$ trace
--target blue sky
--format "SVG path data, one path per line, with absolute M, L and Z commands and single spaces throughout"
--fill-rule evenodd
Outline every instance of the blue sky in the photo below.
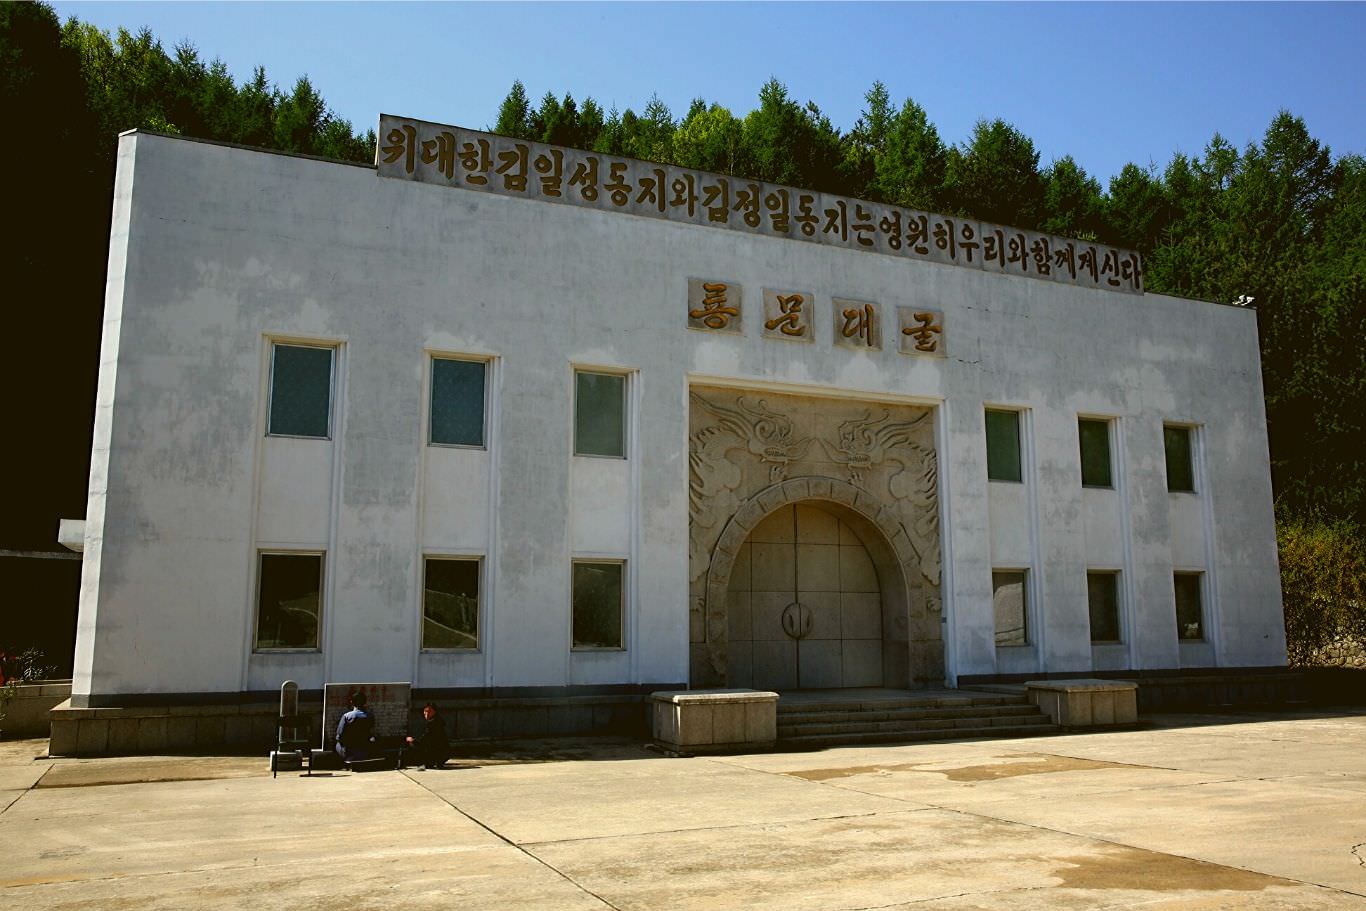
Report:
M 187 39 L 207 58 L 221 57 L 240 83 L 258 63 L 283 87 L 307 73 L 335 111 L 361 130 L 374 125 L 381 111 L 477 128 L 490 126 L 513 80 L 521 78 L 534 101 L 548 90 L 640 112 L 654 92 L 680 117 L 694 96 L 721 103 L 740 116 L 756 106 L 758 89 L 772 75 L 800 101 L 814 100 L 842 130 L 856 122 L 872 81 L 883 80 L 897 104 L 908 95 L 924 107 L 947 144 L 964 141 L 978 118 L 1003 118 L 1033 138 L 1043 164 L 1068 153 L 1104 183 L 1129 161 L 1164 167 L 1175 151 L 1198 155 L 1216 130 L 1238 146 L 1259 139 L 1276 111 L 1284 107 L 1305 119 L 1311 133 L 1338 153 L 1366 153 L 1366 3 L 1277 3 L 846 3 L 203 3 L 55 2 L 59 17 L 76 16 L 106 29 L 150 27 L 167 48 Z

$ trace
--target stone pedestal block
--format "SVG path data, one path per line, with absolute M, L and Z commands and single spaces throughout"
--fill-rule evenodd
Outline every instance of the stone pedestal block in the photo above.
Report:
M 1032 681 L 1025 684 L 1027 694 L 1032 702 L 1049 715 L 1053 723 L 1065 728 L 1090 728 L 1133 724 L 1137 722 L 1137 684 L 1131 681 L 1091 679 Z
M 652 711 L 652 734 L 656 743 L 667 750 L 692 753 L 769 750 L 777 740 L 777 693 L 744 689 L 699 690 L 656 692 L 650 696 Z

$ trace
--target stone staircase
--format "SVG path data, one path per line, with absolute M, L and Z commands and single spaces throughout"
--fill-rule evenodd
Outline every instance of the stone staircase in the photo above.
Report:
M 865 691 L 837 691 L 784 693 L 778 702 L 777 731 L 779 747 L 796 748 L 959 739 L 1024 737 L 1052 734 L 1059 729 L 1021 692 L 913 691 Z

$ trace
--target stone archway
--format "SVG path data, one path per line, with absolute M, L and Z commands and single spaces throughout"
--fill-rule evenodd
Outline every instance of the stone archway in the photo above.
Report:
M 712 553 L 706 581 L 707 663 L 720 671 L 718 685 L 733 684 L 727 671 L 730 654 L 728 603 L 731 576 L 743 545 L 764 519 L 784 507 L 811 504 L 822 507 L 854 530 L 872 561 L 879 583 L 882 609 L 881 638 L 881 678 L 876 684 L 861 680 L 862 685 L 906 687 L 942 678 L 942 656 L 929 667 L 912 667 L 912 642 L 938 641 L 938 622 L 926 623 L 932 605 L 921 583 L 921 560 L 897 516 L 867 493 L 840 479 L 824 477 L 789 478 L 767 488 L 745 502 L 728 521 Z
M 884 686 L 884 628 L 904 628 L 905 598 L 900 586 L 893 586 L 884 597 L 877 564 L 882 563 L 882 577 L 889 576 L 887 556 L 876 562 L 872 553 L 886 554 L 886 547 L 867 548 L 853 518 L 831 502 L 802 500 L 771 512 L 751 531 L 732 567 L 727 594 L 728 640 L 727 681 L 730 686 L 774 690 Z
M 736 559 L 747 538 L 765 517 L 786 506 L 809 501 L 854 528 L 875 564 L 883 601 L 883 685 L 899 687 L 942 683 L 944 662 L 939 606 L 940 558 L 937 455 L 932 409 L 925 406 L 693 386 L 689 398 L 689 547 L 690 679 L 693 686 L 714 687 L 730 684 L 727 592 Z

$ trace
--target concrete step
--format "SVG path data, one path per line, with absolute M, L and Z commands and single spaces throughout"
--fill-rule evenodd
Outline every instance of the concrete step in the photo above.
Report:
M 943 740 L 1022 737 L 1035 737 L 1056 733 L 1059 729 L 1046 720 L 1041 724 L 988 726 L 930 730 L 857 732 L 834 734 L 808 734 L 790 737 L 780 735 L 779 742 L 782 747 L 792 749 L 813 748 L 829 746 L 844 746 L 875 743 L 906 743 Z
M 870 699 L 856 702 L 836 699 L 818 701 L 801 699 L 780 700 L 778 704 L 778 715 L 819 711 L 885 711 L 899 709 L 967 708 L 976 706 L 1021 705 L 1029 704 L 1028 698 L 1022 694 L 997 694 L 975 693 L 961 695 Z
M 1016 695 L 1023 696 L 1026 692 L 1025 684 L 973 684 L 964 686 L 962 690 L 980 693 L 986 693 Z
M 827 723 L 849 720 L 882 722 L 971 718 L 993 718 L 1001 716 L 1030 716 L 1040 714 L 1039 709 L 1031 704 L 1016 705 L 1012 704 L 954 708 L 895 708 L 884 710 L 823 710 L 780 713 L 778 717 L 779 727 L 810 723 Z
M 799 738 L 808 735 L 824 735 L 887 732 L 910 732 L 940 730 L 954 730 L 1049 725 L 1050 721 L 1046 715 L 1037 714 L 1025 716 L 975 717 L 887 721 L 870 721 L 856 718 L 818 723 L 808 723 L 778 727 L 779 739 Z

